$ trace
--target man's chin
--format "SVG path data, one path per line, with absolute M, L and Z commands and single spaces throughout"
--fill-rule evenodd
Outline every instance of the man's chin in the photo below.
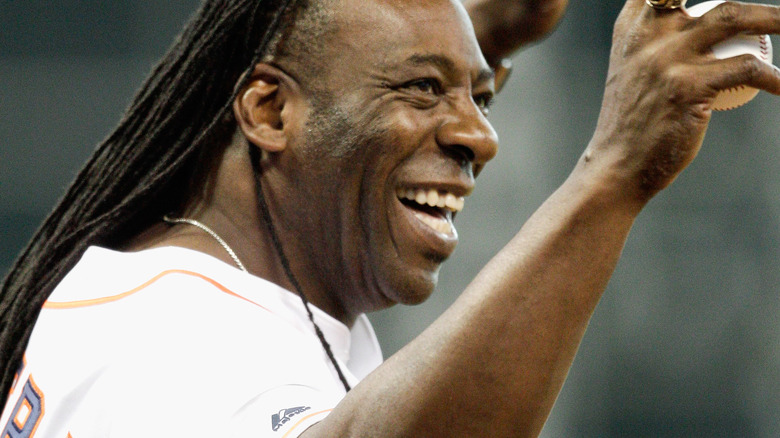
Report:
M 395 303 L 406 305 L 417 305 L 426 301 L 433 294 L 438 282 L 439 269 L 434 271 L 417 272 L 416 275 L 410 275 L 395 284 L 392 293 L 388 294 Z

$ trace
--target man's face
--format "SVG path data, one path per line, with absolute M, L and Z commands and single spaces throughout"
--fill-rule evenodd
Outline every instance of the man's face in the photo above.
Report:
M 302 242 L 293 258 L 304 261 L 309 278 L 318 278 L 320 284 L 348 315 L 386 307 L 393 303 L 419 303 L 429 296 L 437 281 L 440 265 L 454 250 L 458 236 L 451 219 L 463 205 L 463 198 L 472 191 L 476 172 L 497 153 L 497 137 L 485 118 L 486 106 L 492 95 L 492 75 L 480 52 L 467 17 L 459 2 L 446 0 L 387 1 L 341 0 L 336 12 L 338 28 L 322 54 L 326 69 L 320 83 L 305 86 L 313 90 L 307 114 L 288 151 L 284 193 L 274 194 L 276 208 L 284 209 L 281 228 L 290 235 L 282 240 Z

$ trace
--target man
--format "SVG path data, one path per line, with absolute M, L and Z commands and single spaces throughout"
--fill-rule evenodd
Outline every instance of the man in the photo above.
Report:
M 485 117 L 492 93 L 492 75 L 464 10 L 457 2 L 335 0 L 309 4 L 280 2 L 263 8 L 209 2 L 146 85 L 118 129 L 100 149 L 23 257 L 42 274 L 18 268 L 9 276 L 4 321 L 35 294 L 13 285 L 53 287 L 91 244 L 123 251 L 91 248 L 47 300 L 37 324 L 5 416 L 7 433 L 17 436 L 159 436 L 533 436 L 539 432 L 563 382 L 589 318 L 612 271 L 633 220 L 648 200 L 672 181 L 697 154 L 711 113 L 709 107 L 718 89 L 745 84 L 780 94 L 780 74 L 749 56 L 716 62 L 708 51 L 712 45 L 742 31 L 771 34 L 780 30 L 778 8 L 728 3 L 695 21 L 679 9 L 652 8 L 640 0 L 628 0 L 617 24 L 604 103 L 596 133 L 569 178 L 471 284 L 454 305 L 422 335 L 359 382 L 378 362 L 364 313 L 398 303 L 420 303 L 433 291 L 441 262 L 451 253 L 458 239 L 452 221 L 482 168 L 496 154 L 497 138 Z M 31 325 L 36 313 L 28 309 L 23 321 Z M 10 338 L 3 333 L 4 358 Z

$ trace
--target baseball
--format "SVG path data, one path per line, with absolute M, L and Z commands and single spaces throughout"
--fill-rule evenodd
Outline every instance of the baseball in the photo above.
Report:
M 739 35 L 713 46 L 712 51 L 719 60 L 744 54 L 751 54 L 768 64 L 772 63 L 773 54 L 771 41 L 768 35 Z M 759 90 L 748 86 L 740 86 L 724 90 L 721 90 L 715 99 L 712 106 L 712 110 L 726 110 L 738 107 L 746 103 L 755 97 Z M 687 13 L 693 17 L 700 17 L 718 5 L 725 2 L 722 0 L 702 2 L 687 9 Z

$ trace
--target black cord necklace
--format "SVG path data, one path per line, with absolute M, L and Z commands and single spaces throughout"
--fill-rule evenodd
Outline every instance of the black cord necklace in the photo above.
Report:
M 261 175 L 259 150 L 254 146 L 249 144 L 249 154 L 254 173 L 258 204 L 258 208 L 271 236 L 274 246 L 279 256 L 283 268 L 290 282 L 301 299 L 303 303 L 309 319 L 313 325 L 316 333 L 327 355 L 335 369 L 346 391 L 349 392 L 351 388 L 334 356 L 330 345 L 327 341 L 322 331 L 314 320 L 313 314 L 309 306 L 309 302 L 291 268 L 282 246 L 270 215 L 269 209 L 263 193 L 260 175 Z

